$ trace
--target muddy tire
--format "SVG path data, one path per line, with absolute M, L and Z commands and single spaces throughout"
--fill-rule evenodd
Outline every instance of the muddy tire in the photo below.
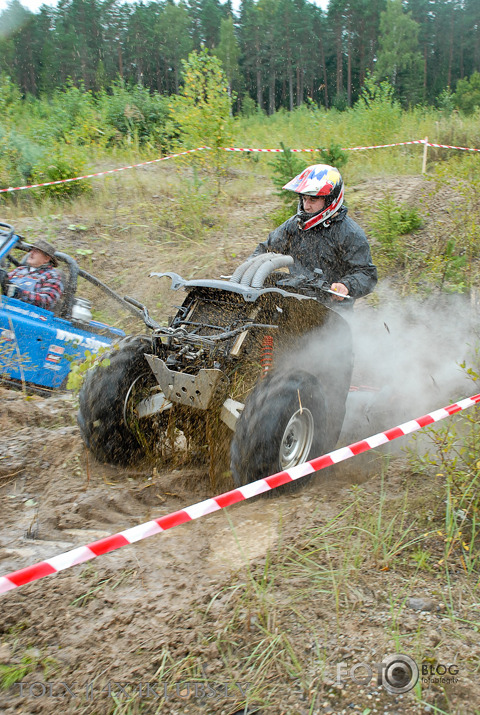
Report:
M 316 457 L 333 448 L 338 438 L 338 427 L 334 426 L 329 416 L 329 407 L 319 380 L 309 373 L 297 370 L 287 372 L 273 373 L 260 381 L 254 388 L 247 399 L 244 410 L 238 421 L 231 445 L 231 469 L 234 482 L 237 487 L 268 476 Z M 310 477 L 307 476 L 265 494 L 273 497 L 281 492 L 291 492 L 305 485 Z
M 139 432 L 131 427 L 128 416 L 134 396 L 146 391 L 156 382 L 144 355 L 152 350 L 151 340 L 144 336 L 135 336 L 122 339 L 115 348 L 101 356 L 110 360 L 110 365 L 106 367 L 97 366 L 87 371 L 85 379 L 79 394 L 79 410 L 77 419 L 83 439 L 90 450 L 97 460 L 120 465 L 132 464 L 142 456 L 145 446 Z

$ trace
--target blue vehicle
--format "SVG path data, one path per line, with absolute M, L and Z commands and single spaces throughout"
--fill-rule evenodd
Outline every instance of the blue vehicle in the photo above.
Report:
M 37 390 L 65 389 L 72 362 L 84 359 L 87 351 L 93 353 L 126 335 L 123 331 L 92 319 L 89 301 L 76 296 L 78 277 L 84 278 L 137 316 L 141 315 L 140 311 L 127 302 L 99 280 L 82 269 L 71 256 L 57 251 L 55 255 L 64 279 L 64 291 L 53 312 L 0 294 L 0 378 L 7 383 L 21 385 Z M 32 247 L 22 236 L 16 234 L 9 224 L 0 222 L 0 266 L 8 271 L 21 264 L 27 253 Z

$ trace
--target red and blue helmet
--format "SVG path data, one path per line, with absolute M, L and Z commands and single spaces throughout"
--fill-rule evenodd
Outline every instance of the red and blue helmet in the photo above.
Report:
M 344 192 L 343 180 L 339 171 L 331 165 L 317 164 L 308 167 L 297 176 L 287 183 L 283 188 L 300 194 L 298 215 L 300 228 L 306 230 L 325 222 L 335 214 L 343 204 Z M 321 211 L 311 214 L 304 211 L 302 195 L 319 196 L 325 197 L 325 206 Z

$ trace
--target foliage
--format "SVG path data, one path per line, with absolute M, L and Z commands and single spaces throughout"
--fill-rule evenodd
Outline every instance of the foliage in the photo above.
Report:
M 449 88 L 445 88 L 440 94 L 437 98 L 436 103 L 437 107 L 441 110 L 443 114 L 447 117 L 451 114 L 454 109 L 455 105 L 455 97 Z
M 375 73 L 379 80 L 388 79 L 400 99 L 408 105 L 415 104 L 418 100 L 420 95 L 421 77 L 423 62 L 419 48 L 418 39 L 419 25 L 412 17 L 410 12 L 405 12 L 402 0 L 387 0 L 386 9 L 380 16 L 380 33 L 378 59 L 375 68 Z
M 407 259 L 407 254 L 401 237 L 419 229 L 422 224 L 417 208 L 403 203 L 396 203 L 391 194 L 386 194 L 384 198 L 379 201 L 376 208 L 374 218 L 371 224 L 371 232 L 373 236 L 379 243 L 381 252 L 392 261 L 399 259 L 404 263 Z
M 396 98 L 393 86 L 387 81 L 378 82 L 372 75 L 367 75 L 361 95 L 354 108 L 355 118 L 362 128 L 365 136 L 371 137 L 372 142 L 379 143 L 390 141 L 392 129 L 396 126 L 402 116 L 401 106 Z
M 192 50 L 201 51 L 204 46 L 221 58 L 231 88 L 240 95 L 247 92 L 262 111 L 272 114 L 281 107 L 292 110 L 311 98 L 314 102 L 343 112 L 358 99 L 367 72 L 377 72 L 390 79 L 397 97 L 411 106 L 418 100 L 433 103 L 444 87 L 454 87 L 457 81 L 478 69 L 479 24 L 477 3 L 473 1 L 427 3 L 423 0 L 368 2 L 331 1 L 326 12 L 308 0 L 250 0 L 242 3 L 236 17 L 232 20 L 232 4 L 215 0 L 145 3 L 138 0 L 128 3 L 79 0 L 59 3 L 53 12 L 47 5 L 34 14 L 14 0 L 0 14 L 0 66 L 21 89 L 22 95 L 47 93 L 50 97 L 70 79 L 76 87 L 83 82 L 86 89 L 96 94 L 108 88 L 120 78 L 128 86 L 138 85 L 163 95 L 179 93 L 181 63 Z
M 43 155 L 33 166 L 29 178 L 33 184 L 55 182 L 77 177 L 87 173 L 85 156 L 80 149 L 66 147 L 65 145 L 57 144 L 51 148 L 48 154 Z M 91 185 L 86 179 L 41 187 L 35 190 L 38 197 L 47 196 L 64 199 L 72 198 L 91 191 Z
M 240 49 L 235 34 L 233 18 L 231 16 L 228 18 L 222 18 L 220 26 L 220 42 L 214 53 L 220 60 L 228 81 L 230 94 L 239 88 L 241 79 L 239 62 L 240 56 Z
M 284 153 L 279 153 L 275 160 L 269 163 L 273 170 L 272 181 L 276 188 L 275 194 L 282 199 L 283 206 L 274 212 L 271 217 L 275 226 L 282 224 L 285 221 L 293 214 L 297 213 L 298 195 L 294 192 L 284 190 L 283 186 L 308 166 L 301 154 L 295 153 L 281 142 L 279 143 Z
M 257 107 L 255 101 L 247 94 L 245 94 L 242 99 L 241 106 L 241 115 L 244 117 L 251 117 L 257 113 Z
M 437 165 L 432 180 L 432 192 L 433 196 L 439 191 L 447 191 L 451 197 L 448 211 L 433 227 L 435 239 L 431 244 L 426 260 L 426 272 L 431 280 L 435 280 L 439 287 L 447 291 L 463 292 L 470 289 L 477 284 L 480 276 L 478 261 L 480 254 L 480 247 L 478 243 L 478 227 L 480 223 L 480 167 L 473 157 L 457 158 Z
M 172 97 L 169 105 L 170 121 L 169 130 L 174 136 L 174 147 L 191 149 L 206 145 L 212 150 L 204 153 L 201 158 L 207 165 L 212 163 L 218 177 L 225 160 L 220 147 L 231 146 L 233 142 L 231 111 L 231 98 L 228 84 L 219 59 L 209 54 L 208 50 L 204 49 L 199 52 L 194 51 L 189 56 L 188 61 L 183 61 L 183 72 L 184 86 L 180 95 Z
M 33 168 L 38 162 L 41 162 L 45 153 L 45 149 L 24 135 L 20 134 L 13 130 L 4 133 L 0 126 L 0 184 L 3 186 L 16 186 L 20 184 L 26 184 L 31 177 Z
M 283 186 L 305 169 L 308 165 L 302 155 L 294 152 L 282 142 L 279 143 L 283 151 L 276 157 L 275 161 L 269 162 L 269 166 L 273 167 L 273 174 L 272 179 L 273 183 L 277 189 L 275 193 L 280 196 L 283 202 L 295 208 L 298 201 L 298 195 L 289 191 L 284 191 Z
M 466 113 L 467 115 L 472 114 L 480 108 L 480 73 L 476 71 L 468 78 L 460 79 L 457 84 L 456 91 L 453 97 L 456 107 Z
M 91 92 L 86 90 L 82 81 L 76 87 L 69 78 L 64 88 L 55 91 L 50 101 L 49 114 L 55 118 L 54 126 L 56 139 L 67 143 L 90 144 L 99 138 L 98 119 L 94 98 Z
M 102 126 L 112 127 L 110 142 L 121 140 L 125 140 L 130 143 L 135 140 L 140 144 L 148 142 L 159 145 L 164 141 L 165 124 L 168 116 L 167 100 L 156 92 L 151 93 L 146 89 L 138 85 L 130 88 L 126 87 L 125 83 L 119 80 L 112 85 L 110 92 L 103 91 L 99 97 L 99 107 L 103 120 Z
M 97 352 L 93 353 L 87 350 L 85 352 L 85 358 L 80 361 L 73 362 L 67 380 L 67 389 L 78 393 L 80 390 L 84 380 L 86 372 L 93 366 L 108 367 L 110 364 L 110 359 L 100 357 L 107 351 L 111 349 L 108 347 L 101 347 Z
M 343 151 L 340 145 L 334 142 L 331 142 L 328 148 L 319 149 L 320 156 L 323 163 L 333 166 L 338 169 L 340 169 L 347 164 L 349 158 L 347 152 Z
M 21 99 L 21 95 L 17 85 L 12 80 L 9 76 L 4 73 L 0 73 L 0 116 L 2 119 L 2 124 L 12 117 L 15 109 L 18 105 Z

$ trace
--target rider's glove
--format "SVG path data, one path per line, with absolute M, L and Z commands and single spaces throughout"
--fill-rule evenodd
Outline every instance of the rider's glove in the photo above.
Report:
M 296 288 L 300 288 L 308 286 L 308 278 L 304 275 L 300 274 L 298 275 L 289 275 L 288 277 L 281 280 L 277 281 L 277 286 Z
M 324 273 L 321 269 L 318 268 L 314 269 L 314 274 L 315 274 L 313 278 L 309 279 L 308 284 L 309 287 L 320 289 L 322 290 L 330 288 L 330 284 L 326 281 Z

